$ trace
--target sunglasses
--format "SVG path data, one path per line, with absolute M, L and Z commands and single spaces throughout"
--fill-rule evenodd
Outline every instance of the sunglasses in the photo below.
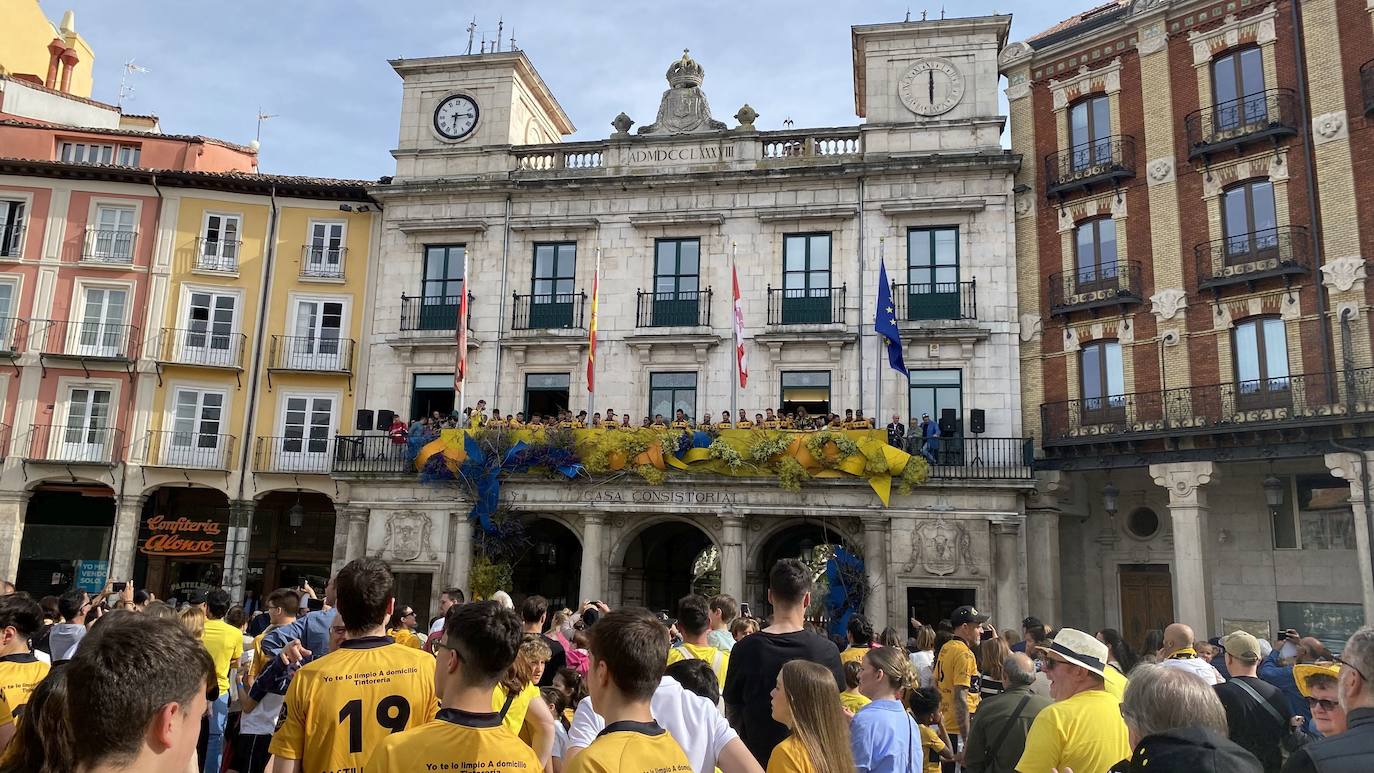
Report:
M 1362 680 L 1368 681 L 1368 679 L 1362 671 L 1352 664 L 1338 657 L 1333 657 L 1333 661 L 1352 670 L 1361 677 Z
M 1324 699 L 1318 699 L 1311 696 L 1306 696 L 1305 700 L 1310 710 L 1319 707 L 1324 711 L 1330 712 L 1335 710 L 1341 706 L 1338 702 Z

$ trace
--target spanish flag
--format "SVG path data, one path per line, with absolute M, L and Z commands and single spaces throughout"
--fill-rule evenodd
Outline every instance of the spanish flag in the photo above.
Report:
M 601 255 L 600 249 L 598 248 L 594 272 L 589 327 L 589 345 L 587 367 L 587 392 L 594 393 L 594 381 L 597 333 L 599 289 L 599 271 Z

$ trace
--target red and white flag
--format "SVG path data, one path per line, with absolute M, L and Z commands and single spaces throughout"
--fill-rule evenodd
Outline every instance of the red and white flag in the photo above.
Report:
M 744 321 L 740 288 L 736 269 L 732 263 L 734 334 L 739 384 L 742 389 L 747 386 L 748 373 L 744 343 Z
M 464 250 L 463 267 L 463 282 L 456 326 L 457 351 L 454 384 L 456 394 L 463 393 L 466 374 L 467 356 L 468 322 L 468 292 L 466 286 L 466 281 L 468 265 L 466 250 Z

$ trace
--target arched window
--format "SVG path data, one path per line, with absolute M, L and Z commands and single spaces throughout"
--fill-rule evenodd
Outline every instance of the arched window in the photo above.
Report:
M 1233 50 L 1216 58 L 1212 64 L 1212 80 L 1216 130 L 1221 132 L 1247 128 L 1264 122 L 1267 114 L 1267 104 L 1264 96 L 1265 86 L 1262 52 L 1257 46 Z
M 1233 357 L 1236 381 L 1234 392 L 1237 408 L 1271 407 L 1286 402 L 1290 394 L 1290 379 L 1287 342 L 1284 321 L 1277 317 L 1256 317 L 1238 323 L 1233 332 Z
M 1226 188 L 1222 196 L 1222 222 L 1226 248 L 1226 258 L 1228 265 L 1271 258 L 1278 245 L 1277 218 L 1273 184 L 1267 179 L 1254 179 Z

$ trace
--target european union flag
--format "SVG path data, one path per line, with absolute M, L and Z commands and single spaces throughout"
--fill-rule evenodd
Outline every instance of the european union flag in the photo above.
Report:
M 878 285 L 878 294 L 875 318 L 875 331 L 883 338 L 891 367 L 904 375 L 910 376 L 904 362 L 902 344 L 895 314 L 895 305 L 892 298 L 890 285 L 884 263 L 880 261 L 880 273 Z

